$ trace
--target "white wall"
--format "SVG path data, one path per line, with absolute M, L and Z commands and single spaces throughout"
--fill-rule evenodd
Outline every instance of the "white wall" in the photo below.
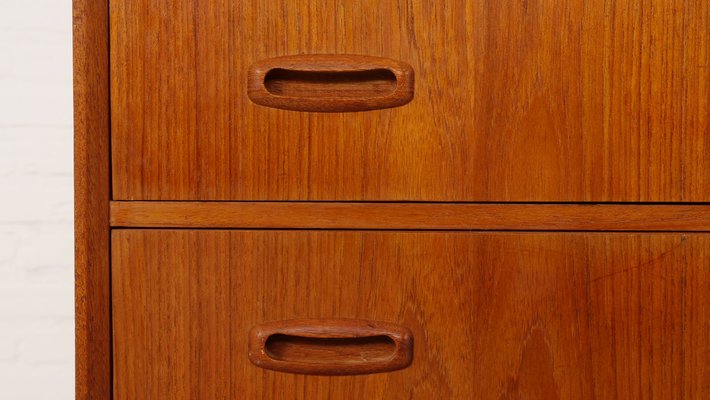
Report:
M 68 400 L 74 397 L 73 282 L 72 97 L 71 41 L 71 0 L 0 0 L 0 400 Z

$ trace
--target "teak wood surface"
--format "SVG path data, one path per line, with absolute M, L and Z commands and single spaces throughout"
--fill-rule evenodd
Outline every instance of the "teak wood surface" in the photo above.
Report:
M 390 108 L 404 105 L 412 100 L 414 92 L 414 73 L 411 66 L 401 62 L 378 57 L 355 55 L 314 54 L 310 55 L 283 56 L 258 61 L 250 66 L 248 74 L 248 94 L 251 101 L 264 106 L 297 111 L 320 112 L 354 112 Z
M 295 0 L 221 1 L 73 0 L 74 48 L 76 279 L 76 400 L 249 399 L 710 399 L 710 234 L 710 228 L 710 8 L 705 0 L 415 1 L 333 1 Z M 255 104 L 248 96 L 249 67 L 285 55 L 306 57 L 313 54 L 379 56 L 411 66 L 415 77 L 413 101 L 401 107 L 377 111 L 325 114 L 279 110 Z M 412 330 L 415 355 L 408 369 L 374 375 L 332 377 L 295 375 L 261 369 L 248 361 L 248 334 L 257 325 L 294 318 L 383 320 Z M 379 94 L 392 86 L 391 76 L 377 73 L 330 79 L 287 70 L 266 79 L 272 94 L 307 97 L 336 88 L 343 97 Z M 287 358 L 322 355 L 330 344 L 281 337 L 270 345 L 273 355 Z M 336 343 L 340 355 L 385 354 L 386 341 Z
M 561 231 L 683 231 L 710 232 L 710 205 L 570 204 L 498 204 L 404 203 L 252 202 L 161 202 L 113 201 L 111 205 L 111 226 L 116 227 L 227 228 L 314 229 L 402 229 L 457 230 L 514 230 L 523 231 L 538 230 Z
M 710 10 L 706 0 L 474 1 L 396 0 L 329 1 L 297 0 L 152 2 L 147 0 L 115 0 L 111 3 L 111 96 L 114 200 L 362 200 L 572 202 L 588 201 L 643 202 L 710 202 Z M 356 54 L 384 57 L 412 65 L 416 76 L 414 100 L 403 107 L 362 113 L 316 114 L 279 110 L 256 105 L 247 98 L 249 66 L 272 57 L 301 54 Z
M 75 242 L 75 321 L 76 349 L 75 400 L 112 400 L 110 285 L 110 233 L 109 218 L 110 182 L 109 92 L 108 5 L 106 1 L 73 0 L 74 110 Z
M 405 327 L 385 322 L 347 318 L 312 318 L 264 322 L 253 327 L 249 332 L 248 355 L 252 363 L 260 368 L 296 374 L 331 376 L 358 375 L 389 372 L 408 367 L 412 361 L 412 332 Z
M 710 335 L 710 236 L 703 234 L 390 232 L 173 230 L 113 230 L 114 387 L 116 400 L 155 399 L 288 399 L 293 400 L 340 399 L 540 399 L 702 399 L 710 397 Z M 351 318 L 389 322 L 412 330 L 415 357 L 410 367 L 390 373 L 339 377 L 304 376 L 264 370 L 248 361 L 249 330 L 260 323 L 296 318 Z

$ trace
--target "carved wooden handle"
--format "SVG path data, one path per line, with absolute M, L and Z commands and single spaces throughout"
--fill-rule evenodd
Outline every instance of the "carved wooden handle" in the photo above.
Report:
M 273 58 L 257 62 L 250 67 L 248 78 L 248 95 L 254 103 L 269 107 L 289 110 L 315 112 L 349 112 L 373 110 L 401 106 L 410 102 L 414 93 L 414 71 L 408 64 L 385 58 L 357 55 L 298 55 Z
M 412 362 L 412 353 L 413 341 L 411 332 L 406 328 L 389 323 L 347 319 L 299 319 L 264 323 L 253 328 L 249 337 L 249 357 L 252 363 L 262 368 L 284 372 L 314 375 L 349 375 L 366 374 L 391 371 L 407 367 Z

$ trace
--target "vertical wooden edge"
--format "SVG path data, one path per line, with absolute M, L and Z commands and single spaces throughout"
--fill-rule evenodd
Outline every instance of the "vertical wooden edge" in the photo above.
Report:
M 109 211 L 110 192 L 109 59 L 108 0 L 73 0 L 74 109 L 75 228 L 75 270 L 76 400 L 109 400 L 111 396 L 111 351 Z

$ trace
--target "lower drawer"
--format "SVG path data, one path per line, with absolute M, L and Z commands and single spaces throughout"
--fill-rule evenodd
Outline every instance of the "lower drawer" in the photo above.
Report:
M 513 399 L 710 398 L 710 235 L 661 234 L 414 232 L 365 231 L 114 230 L 112 234 L 112 279 L 115 400 L 146 399 Z M 264 369 L 249 361 L 251 328 L 269 322 L 295 319 L 351 319 L 384 322 L 411 332 L 414 360 L 404 369 L 366 375 L 327 376 L 303 375 Z M 393 350 L 391 343 L 362 340 L 317 343 L 282 335 L 267 355 L 320 364 L 336 360 L 333 373 L 347 363 L 360 365 Z

